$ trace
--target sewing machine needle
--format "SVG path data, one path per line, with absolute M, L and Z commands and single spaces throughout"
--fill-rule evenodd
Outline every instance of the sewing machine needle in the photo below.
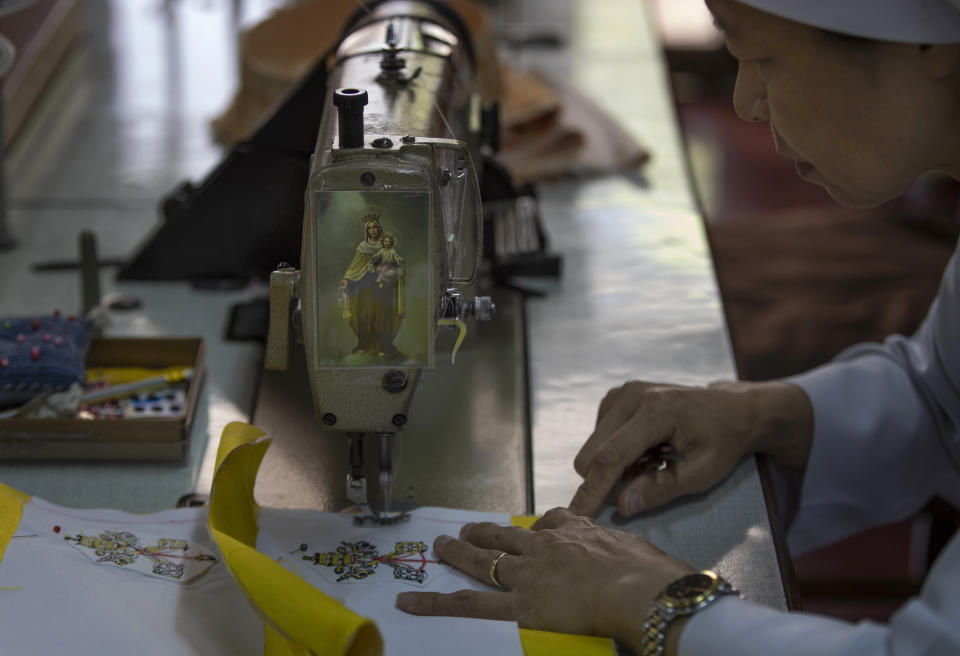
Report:
M 392 489 L 393 485 L 392 462 L 392 435 L 382 435 L 380 445 L 380 483 L 384 501 L 383 508 L 384 512 L 389 513 L 391 509 Z

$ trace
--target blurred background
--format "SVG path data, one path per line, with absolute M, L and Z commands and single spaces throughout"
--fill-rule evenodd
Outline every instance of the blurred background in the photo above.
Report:
M 16 240 L 49 239 L 52 254 L 73 248 L 67 222 L 95 215 L 114 232 L 105 260 L 125 258 L 157 221 L 157 200 L 185 179 L 201 179 L 319 55 L 299 39 L 244 38 L 250 34 L 271 35 L 269 17 L 297 3 L 265 0 L 0 0 L 3 149 L 7 193 L 0 193 L 0 242 L 3 270 L 30 265 L 16 250 Z M 725 51 L 702 0 L 636 0 L 647 4 L 661 42 L 694 183 L 700 198 L 740 377 L 751 381 L 782 377 L 822 364 L 850 344 L 914 330 L 924 316 L 960 231 L 960 191 L 956 182 L 932 175 L 918 181 L 903 199 L 866 212 L 840 208 L 818 187 L 798 180 L 792 164 L 774 153 L 768 125 L 740 122 L 730 105 L 737 64 Z M 795 560 L 804 609 L 851 619 L 884 619 L 918 589 L 932 560 L 958 525 L 956 513 L 937 502 L 909 521 L 876 529 Z M 0 275 L 0 297 L 9 306 L 27 292 Z M 552 34 L 531 29 L 524 34 L 495 34 L 499 40 L 540 38 L 548 47 Z M 534 176 L 522 149 L 512 172 Z M 648 156 L 639 148 L 618 154 L 636 165 Z M 492 1 L 477 3 L 496 16 L 503 4 Z M 539 101 L 563 94 L 546 84 Z M 533 173 L 550 177 L 550 167 L 540 167 Z

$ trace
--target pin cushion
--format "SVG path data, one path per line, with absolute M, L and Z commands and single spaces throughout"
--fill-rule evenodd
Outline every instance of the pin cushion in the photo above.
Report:
M 76 383 L 83 383 L 85 376 L 85 359 L 93 325 L 86 318 L 54 314 L 43 316 L 15 317 L 0 318 L 0 409 L 21 405 L 42 393 L 63 391 Z

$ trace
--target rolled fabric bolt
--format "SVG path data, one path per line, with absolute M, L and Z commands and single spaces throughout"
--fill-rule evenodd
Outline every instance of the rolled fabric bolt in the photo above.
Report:
M 5 357 L 1 358 L 0 359 L 0 367 L 7 367 L 9 364 L 9 360 Z
M 23 343 L 25 340 L 25 336 L 22 334 L 18 334 L 16 338 L 16 341 L 19 343 Z
M 52 336 L 48 333 L 46 334 L 44 334 L 43 339 L 44 342 L 51 342 L 52 338 Z
M 40 350 L 38 346 L 35 346 L 31 348 L 31 356 L 32 360 L 36 361 L 39 360 L 40 354 Z

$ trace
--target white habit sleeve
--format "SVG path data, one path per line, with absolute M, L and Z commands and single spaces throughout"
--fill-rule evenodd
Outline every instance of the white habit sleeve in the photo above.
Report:
M 875 525 L 902 519 L 917 511 L 935 494 L 960 506 L 960 284 L 960 268 L 956 251 L 944 274 L 940 291 L 921 327 L 912 337 L 892 336 L 883 344 L 860 344 L 847 350 L 831 363 L 789 380 L 806 391 L 814 408 L 814 439 L 797 511 L 788 535 L 792 553 L 802 553 Z
M 882 344 L 863 344 L 850 348 L 829 364 L 790 380 L 806 391 L 814 408 L 814 439 L 799 501 L 789 533 L 790 549 L 795 553 L 819 547 L 866 528 L 909 516 L 936 494 L 960 506 L 960 268 L 956 251 L 946 270 L 938 295 L 920 329 L 910 339 L 895 335 Z M 887 626 L 867 621 L 854 624 L 803 613 L 783 613 L 737 598 L 725 598 L 691 618 L 680 639 L 680 654 L 801 656 L 806 654 L 936 656 L 960 652 L 960 537 L 955 535 L 930 571 L 921 594 L 900 608 Z
M 786 613 L 732 597 L 724 598 L 697 614 L 690 620 L 680 638 L 679 656 L 768 656 L 808 656 L 812 654 L 840 656 L 941 656 L 960 653 L 960 586 L 955 585 L 960 578 L 960 538 L 955 535 L 931 569 L 920 596 L 913 599 L 898 610 L 887 625 L 866 621 L 854 624 L 805 613 Z

